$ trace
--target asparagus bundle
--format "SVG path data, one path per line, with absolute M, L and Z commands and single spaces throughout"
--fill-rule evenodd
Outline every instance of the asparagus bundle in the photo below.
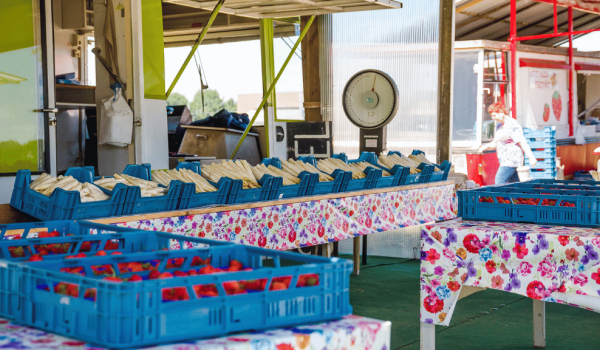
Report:
M 180 169 L 178 170 L 157 170 L 152 172 L 152 179 L 157 182 L 163 185 L 168 187 L 171 181 L 175 180 L 179 180 L 186 183 L 192 183 L 196 185 L 196 193 L 207 192 L 214 192 L 218 190 L 213 186 L 204 178 L 198 174 L 190 170 L 186 169 Z
M 288 161 L 284 160 L 281 160 L 281 164 L 284 171 L 288 172 L 288 173 L 297 177 L 302 171 L 306 171 L 310 173 L 315 173 L 319 175 L 319 182 L 333 181 L 334 179 L 330 176 L 320 171 L 316 168 L 310 164 L 300 161 L 294 160 L 290 158 Z
M 351 164 L 348 165 L 364 173 L 366 168 L 369 167 L 375 168 L 376 169 L 380 169 L 382 170 L 382 176 L 391 176 L 391 174 L 385 170 L 382 169 L 381 168 L 367 162 L 359 162 Z
M 412 155 L 412 154 L 408 156 L 410 160 L 411 159 L 414 160 L 419 163 L 424 163 L 430 165 L 435 165 L 426 158 L 424 154 L 421 153 L 417 155 Z M 441 171 L 441 169 L 440 169 L 436 166 L 434 171 Z
M 97 185 L 106 189 L 111 190 L 118 184 L 121 183 L 128 186 L 137 186 L 141 188 L 141 197 L 149 197 L 160 196 L 164 195 L 168 192 L 168 188 L 164 188 L 160 187 L 158 183 L 153 181 L 149 181 L 138 178 L 124 174 L 120 175 L 115 173 L 114 178 L 102 178 L 94 182 Z
M 31 182 L 29 187 L 33 190 L 47 196 L 51 195 L 56 188 L 61 188 L 67 191 L 79 191 L 81 202 L 89 202 L 107 200 L 111 198 L 105 194 L 99 188 L 92 184 L 88 183 L 81 183 L 71 176 L 63 177 L 65 176 L 54 177 L 45 173 L 35 180 Z
M 366 175 L 361 171 L 351 167 L 347 164 L 341 160 L 333 158 L 326 158 L 328 159 L 319 160 L 317 164 L 318 169 L 327 173 L 332 174 L 334 170 L 339 169 L 353 173 L 352 174 L 352 179 L 357 179 L 366 178 Z
M 591 174 L 595 182 L 596 181 L 600 181 L 600 172 L 596 171 L 590 171 L 589 173 Z
M 396 154 L 387 155 L 387 156 L 382 153 L 378 158 L 378 164 L 391 169 L 394 165 L 398 165 L 410 168 L 410 174 L 416 174 L 422 172 L 417 168 L 420 163 L 415 165 L 416 162 L 408 158 L 400 156 Z
M 223 163 L 216 163 L 202 166 L 202 176 L 217 184 L 221 177 L 228 177 L 234 179 L 243 180 L 243 189 L 260 188 L 260 186 L 252 171 L 252 168 L 248 162 L 244 160 L 230 161 L 232 160 L 223 160 Z
M 283 177 L 283 185 L 291 185 L 298 184 L 302 181 L 299 178 L 284 171 L 272 165 L 266 166 L 264 164 L 260 164 L 252 168 L 252 171 L 256 178 L 262 178 L 266 174 L 268 174 L 277 177 Z

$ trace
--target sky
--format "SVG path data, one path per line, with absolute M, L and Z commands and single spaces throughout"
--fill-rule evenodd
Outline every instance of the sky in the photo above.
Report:
M 205 75 L 205 80 L 211 89 L 217 90 L 222 97 L 237 99 L 238 94 L 262 93 L 262 82 L 261 61 L 259 40 L 243 42 L 207 45 L 201 45 L 199 51 Z M 298 92 L 303 91 L 301 59 L 294 55 L 277 85 L 277 92 Z M 200 88 L 200 80 L 194 59 L 192 59 L 173 91 L 183 94 L 189 101 L 193 100 L 194 95 Z M 192 48 L 191 47 L 165 48 L 166 84 L 168 88 Z M 275 38 L 274 45 L 276 73 L 282 65 L 291 49 L 279 38 Z M 291 45 L 296 42 L 297 37 L 287 38 Z M 296 54 L 301 55 L 299 48 Z

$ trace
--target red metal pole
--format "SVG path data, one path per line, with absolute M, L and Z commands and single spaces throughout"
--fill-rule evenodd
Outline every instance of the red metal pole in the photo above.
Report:
M 569 132 L 569 136 L 573 136 L 574 123 L 573 118 L 574 97 L 573 88 L 573 73 L 575 70 L 573 54 L 573 8 L 569 5 L 568 12 L 568 32 L 572 34 L 569 35 L 569 46 L 568 50 L 570 70 L 569 71 L 569 76 L 568 85 L 569 91 L 568 116 Z
M 549 34 L 544 34 L 521 37 L 520 37 L 515 40 L 519 41 L 523 41 L 541 39 L 558 37 L 565 36 L 574 35 L 585 34 L 597 31 L 600 31 L 600 29 L 588 29 L 590 30 L 585 30 L 569 32 L 561 33 L 553 34 L 555 33 Z
M 558 32 L 557 12 L 557 0 L 554 0 L 554 33 L 557 34 Z
M 516 0 L 511 0 L 510 7 L 511 20 L 510 23 L 511 28 L 509 41 L 511 42 L 511 70 L 510 74 L 511 80 L 511 111 L 513 119 L 517 119 L 517 86 L 516 81 L 517 59 L 516 60 L 517 52 L 517 23 L 516 19 L 517 13 L 516 4 Z

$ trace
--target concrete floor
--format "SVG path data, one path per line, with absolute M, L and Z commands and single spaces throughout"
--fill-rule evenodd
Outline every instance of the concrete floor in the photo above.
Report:
M 470 296 L 458 302 L 450 327 L 436 326 L 436 344 L 438 349 L 533 349 L 532 312 L 532 300 L 519 295 L 493 290 L 487 290 Z M 360 276 L 351 276 L 351 304 L 356 315 L 392 321 L 391 349 L 419 349 L 419 276 L 420 262 L 416 260 L 376 257 L 369 257 L 367 266 L 362 266 Z M 600 349 L 600 314 L 582 309 L 551 303 L 546 303 L 546 329 L 547 349 Z

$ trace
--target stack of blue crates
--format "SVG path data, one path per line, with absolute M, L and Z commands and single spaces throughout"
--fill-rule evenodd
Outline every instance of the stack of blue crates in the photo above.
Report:
M 530 128 L 523 128 L 524 137 L 525 137 L 534 155 L 538 161 L 536 165 L 530 169 L 530 179 L 556 179 L 556 149 L 557 145 L 556 138 L 556 130 L 554 126 L 552 127 L 546 127 L 542 130 L 538 130 Z M 525 166 L 529 166 L 529 159 L 525 158 Z

